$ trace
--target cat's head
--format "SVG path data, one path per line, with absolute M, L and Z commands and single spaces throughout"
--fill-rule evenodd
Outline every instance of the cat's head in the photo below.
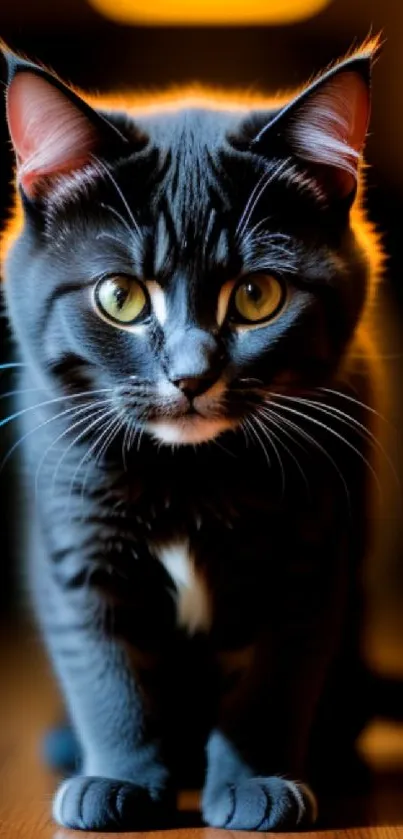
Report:
M 23 207 L 23 229 L 8 253 L 5 267 L 6 289 L 11 319 L 24 355 L 49 386 L 65 392 L 108 389 L 111 408 L 121 418 L 123 427 L 141 428 L 163 443 L 201 443 L 240 426 L 247 417 L 268 407 L 271 394 L 324 384 L 338 367 L 357 326 L 365 300 L 368 279 L 366 257 L 352 229 L 351 216 L 369 116 L 369 82 L 373 43 L 336 65 L 285 103 L 252 104 L 185 99 L 126 111 L 92 107 L 45 69 L 8 55 L 7 119 L 16 156 L 17 179 Z

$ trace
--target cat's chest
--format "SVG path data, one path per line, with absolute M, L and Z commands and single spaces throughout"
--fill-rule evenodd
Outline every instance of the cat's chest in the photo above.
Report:
M 156 474 L 127 476 L 123 482 L 114 485 L 113 506 L 109 494 L 98 510 L 95 541 L 91 541 L 91 550 L 95 558 L 100 550 L 112 567 L 122 568 L 126 580 L 123 596 L 130 605 L 130 613 L 134 616 L 141 613 L 154 632 L 155 620 L 162 628 L 174 625 L 188 633 L 209 632 L 220 641 L 244 636 L 246 626 L 249 632 L 268 610 L 268 604 L 281 588 L 279 579 L 290 557 L 301 554 L 301 544 L 296 552 L 298 522 L 301 518 L 301 505 L 278 503 L 279 493 L 271 492 L 267 484 L 242 473 L 232 475 L 197 473 L 190 470 L 185 474 Z M 315 510 L 314 525 L 317 530 L 318 517 Z M 140 629 L 144 633 L 144 621 Z
M 213 600 L 212 593 L 208 586 L 206 576 L 202 569 L 198 566 L 189 540 L 185 538 L 179 538 L 162 544 L 151 543 L 150 547 L 155 557 L 162 565 L 169 576 L 173 587 L 172 595 L 175 602 L 177 625 L 191 634 L 197 632 L 207 632 L 211 629 L 213 617 Z
M 152 493 L 138 494 L 126 508 L 126 524 L 130 529 L 135 551 L 144 563 L 158 566 L 161 572 L 161 579 L 174 610 L 176 627 L 192 635 L 196 633 L 216 631 L 218 617 L 225 631 L 239 621 L 239 615 L 252 610 L 257 601 L 257 592 L 263 591 L 263 578 L 267 577 L 269 559 L 277 554 L 282 529 L 268 503 L 258 502 L 251 492 L 242 493 L 234 483 L 231 488 L 220 486 L 217 478 L 215 487 L 195 486 L 190 480 L 187 486 L 165 486 L 161 481 Z

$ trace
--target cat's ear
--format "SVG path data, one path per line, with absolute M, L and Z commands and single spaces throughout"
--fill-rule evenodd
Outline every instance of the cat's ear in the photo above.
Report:
M 354 193 L 357 181 L 360 158 L 364 147 L 370 114 L 370 75 L 376 47 L 370 44 L 367 49 L 337 65 L 313 83 L 275 115 L 257 134 L 251 144 L 253 150 L 264 154 L 266 148 L 272 148 L 278 142 L 283 145 L 284 153 L 288 153 L 307 164 L 313 176 L 328 198 L 342 198 Z
M 16 57 L 9 52 L 5 56 L 8 66 L 8 81 L 6 94 L 8 126 L 16 157 L 18 183 L 29 199 L 45 192 L 55 178 L 82 168 L 109 143 L 125 142 L 123 136 L 97 111 L 93 109 L 55 76 L 42 68 Z

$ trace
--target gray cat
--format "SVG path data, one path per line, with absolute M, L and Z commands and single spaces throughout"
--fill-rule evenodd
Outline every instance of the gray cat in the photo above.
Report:
M 368 324 L 368 305 L 376 282 L 376 256 L 355 196 L 369 115 L 370 66 L 378 44 L 371 41 L 286 101 L 214 96 L 185 90 L 181 99 L 127 102 L 127 108 L 83 99 L 46 70 L 8 53 L 7 114 L 16 160 L 19 220 L 4 266 L 8 312 L 21 357 L 20 422 L 31 497 L 29 567 L 37 618 L 64 694 L 80 761 L 78 772 L 60 785 L 52 811 L 61 826 L 91 830 L 138 830 L 173 824 L 177 790 L 197 764 L 203 776 L 202 815 L 208 826 L 250 830 L 295 830 L 316 820 L 316 793 L 342 790 L 357 769 L 352 744 L 366 718 L 366 680 L 358 655 L 359 576 L 368 530 L 368 467 L 376 362 Z

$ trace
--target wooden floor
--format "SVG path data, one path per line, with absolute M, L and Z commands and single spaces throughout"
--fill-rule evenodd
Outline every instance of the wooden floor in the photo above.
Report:
M 76 837 L 96 839 L 100 834 L 88 833 L 84 834 L 58 828 L 52 822 L 50 816 L 50 803 L 56 780 L 42 764 L 40 754 L 40 734 L 58 717 L 59 701 L 55 686 L 37 639 L 32 632 L 15 633 L 8 629 L 0 635 L 0 836 L 5 839 L 72 839 Z M 329 818 L 329 829 L 303 835 L 321 839 L 403 839 L 403 725 L 399 725 L 376 721 L 362 738 L 362 750 L 376 774 L 375 789 L 369 800 L 352 800 L 334 799 Z M 196 827 L 147 834 L 148 839 L 228 839 L 229 832 Z M 183 809 L 195 809 L 196 795 L 182 799 Z M 254 835 L 231 832 L 233 839 Z M 122 834 L 107 834 L 111 839 Z M 197 815 L 193 815 L 193 824 L 197 824 Z

